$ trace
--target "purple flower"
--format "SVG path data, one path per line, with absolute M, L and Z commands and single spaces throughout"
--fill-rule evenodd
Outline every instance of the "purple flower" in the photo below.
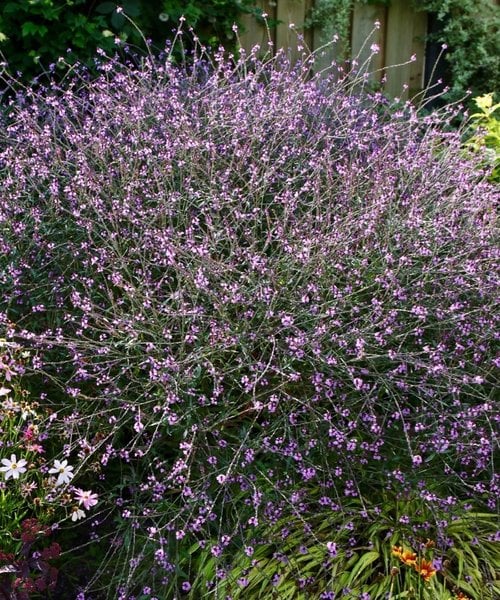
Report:
M 326 543 L 327 550 L 330 556 L 333 557 L 337 556 L 337 544 L 334 542 L 331 541 Z
M 413 466 L 417 467 L 421 465 L 422 463 L 422 457 L 419 455 L 414 455 L 412 458 L 412 462 Z

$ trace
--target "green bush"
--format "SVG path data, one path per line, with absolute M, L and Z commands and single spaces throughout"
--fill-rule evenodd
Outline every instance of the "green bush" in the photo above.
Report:
M 484 151 L 485 159 L 488 166 L 492 167 L 490 179 L 496 182 L 500 181 L 500 119 L 498 115 L 500 107 L 500 103 L 493 104 L 493 94 L 487 94 L 483 96 L 475 98 L 476 112 L 471 115 L 470 122 L 472 133 L 471 137 L 466 141 L 466 146 L 476 152 Z
M 498 51 L 500 40 L 500 23 L 498 7 L 489 0 L 412 0 L 417 9 L 436 14 L 442 27 L 440 33 L 434 36 L 435 40 L 447 45 L 448 49 L 446 56 L 450 71 L 450 86 L 449 99 L 456 99 L 462 97 L 470 90 L 476 95 L 483 94 L 492 89 L 500 89 L 500 55 Z
M 122 2 L 82 0 L 10 0 L 0 5 L 0 51 L 11 73 L 22 72 L 25 82 L 42 72 L 54 69 L 60 56 L 71 62 L 77 61 L 92 65 L 96 50 L 100 48 L 108 54 L 115 52 L 117 36 L 122 42 L 144 48 L 143 37 L 149 38 L 161 49 L 177 27 L 180 18 L 184 17 L 188 26 L 196 28 L 197 34 L 203 44 L 217 46 L 222 42 L 227 48 L 236 41 L 232 29 L 233 23 L 238 23 L 245 12 L 258 14 L 259 10 L 252 8 L 253 0 L 126 0 Z M 123 10 L 123 14 L 116 10 L 118 4 Z
M 14 0 L 5 3 L 0 10 L 0 49 L 12 72 L 20 71 L 28 78 L 49 67 L 61 56 L 67 57 L 69 47 L 84 61 L 90 61 L 98 46 L 110 52 L 114 45 L 114 35 L 106 18 L 100 14 L 87 12 L 85 0 Z

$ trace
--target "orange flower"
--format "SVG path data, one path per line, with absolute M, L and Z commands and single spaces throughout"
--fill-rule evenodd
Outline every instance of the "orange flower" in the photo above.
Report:
M 467 596 L 463 593 L 464 592 L 459 591 L 456 596 L 455 595 L 456 600 L 472 600 Z
M 410 550 L 404 550 L 399 558 L 406 565 L 411 566 L 415 566 L 416 564 L 417 558 L 417 554 L 413 552 Z
M 397 557 L 405 564 L 411 566 L 415 566 L 417 558 L 417 554 L 412 551 L 407 549 L 403 549 L 403 547 L 399 546 L 394 546 L 392 550 L 392 554 Z
M 415 568 L 425 581 L 428 582 L 430 581 L 431 577 L 435 575 L 437 571 L 433 566 L 431 561 L 426 561 L 425 559 L 421 559 L 418 564 L 415 564 Z

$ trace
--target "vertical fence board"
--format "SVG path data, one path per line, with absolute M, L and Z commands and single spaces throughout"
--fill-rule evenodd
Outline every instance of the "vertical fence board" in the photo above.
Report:
M 315 71 L 317 72 L 329 70 L 333 64 L 344 58 L 341 47 L 340 42 L 335 42 L 334 37 L 337 33 L 332 26 L 327 24 L 315 26 L 312 35 L 313 37 L 312 46 L 315 51 L 318 51 L 315 57 Z M 328 0 L 315 0 L 314 5 L 317 9 L 322 7 L 323 2 L 328 2 Z
M 318 51 L 316 55 L 314 68 L 316 72 L 327 70 L 332 66 L 332 64 L 338 61 L 340 57 L 340 50 L 338 44 L 333 42 L 329 33 L 324 31 L 319 28 L 315 28 L 313 32 L 313 49 Z
M 300 53 L 297 49 L 297 31 L 302 32 L 308 4 L 306 0 L 290 0 L 284 1 L 282 0 L 277 2 L 277 19 L 282 22 L 276 27 L 276 49 L 280 48 L 289 49 L 291 61 L 295 61 L 300 58 Z M 290 24 L 295 25 L 295 30 L 290 29 Z
M 412 54 L 413 44 L 413 21 L 415 17 L 415 12 L 407 0 L 396 0 L 389 6 L 387 24 L 385 62 L 387 67 L 387 81 L 385 85 L 385 91 L 389 96 L 398 97 L 404 99 L 408 98 L 408 89 L 404 90 L 404 85 L 409 86 L 411 68 L 409 63 L 395 68 L 394 65 L 400 64 L 410 60 Z
M 304 30 L 303 29 L 303 33 L 306 44 L 311 51 L 314 50 L 314 33 L 312 28 L 308 28 Z M 305 10 L 304 14 L 303 21 L 307 18 L 311 11 L 314 5 L 315 0 L 305 0 L 305 4 L 304 8 Z
M 268 47 L 269 33 L 271 34 L 271 40 L 275 46 L 276 40 L 276 33 L 274 27 L 268 32 L 266 26 L 258 22 L 256 18 L 252 15 L 244 15 L 242 21 L 245 31 L 240 34 L 240 39 L 241 45 L 248 54 L 255 45 L 259 45 L 263 54 L 271 49 Z M 254 0 L 254 5 L 268 15 L 268 19 L 276 19 L 276 3 L 268 0 Z
M 409 93 L 410 98 L 420 91 L 424 88 L 425 60 L 425 38 L 427 31 L 427 13 L 423 12 L 416 12 L 413 17 L 413 37 L 412 54 L 416 55 L 416 60 L 410 66 Z
M 356 3 L 354 9 L 352 20 L 351 33 L 351 56 L 357 60 L 359 67 L 367 63 L 363 70 L 374 74 L 370 79 L 378 81 L 381 79 L 381 70 L 384 65 L 384 46 L 386 22 L 386 7 L 373 5 L 364 5 Z M 379 45 L 379 52 L 370 58 L 372 52 L 370 48 L 374 44 Z M 374 25 L 377 20 L 381 26 L 376 30 Z

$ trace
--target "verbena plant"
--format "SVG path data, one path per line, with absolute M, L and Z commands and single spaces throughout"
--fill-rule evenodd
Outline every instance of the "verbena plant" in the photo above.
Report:
M 102 513 L 85 524 L 66 566 L 67 584 L 95 598 L 247 597 L 244 590 L 252 584 L 252 597 L 270 597 L 269 579 L 277 585 L 285 569 L 289 597 L 379 597 L 378 573 L 394 582 L 393 597 L 430 597 L 430 589 L 469 594 L 474 599 L 494 597 L 491 569 L 469 572 L 484 559 L 467 533 L 458 544 L 449 529 L 479 510 L 487 521 L 499 494 L 495 470 L 495 353 L 497 269 L 496 193 L 479 158 L 464 156 L 460 134 L 448 131 L 454 107 L 424 117 L 409 103 L 392 107 L 382 95 L 363 92 L 365 78 L 333 66 L 330 75 L 310 76 L 314 55 L 292 67 L 283 54 L 260 62 L 257 46 L 249 56 L 206 55 L 200 48 L 179 68 L 167 56 L 123 63 L 107 61 L 97 79 L 89 80 L 81 68 L 62 84 L 27 89 L 11 101 L 3 118 L 0 141 L 1 307 L 6 338 L 31 351 L 23 382 L 42 408 L 55 415 L 50 430 L 65 439 L 64 456 L 71 465 L 78 456 L 86 457 L 80 473 L 98 484 Z M 446 569 L 420 549 L 424 533 L 436 543 L 439 558 L 462 552 Z M 429 562 L 401 565 L 396 545 Z M 70 530 L 60 527 L 60 540 L 75 543 Z M 282 567 L 299 544 L 290 567 Z M 334 574 L 346 580 L 342 591 Z

